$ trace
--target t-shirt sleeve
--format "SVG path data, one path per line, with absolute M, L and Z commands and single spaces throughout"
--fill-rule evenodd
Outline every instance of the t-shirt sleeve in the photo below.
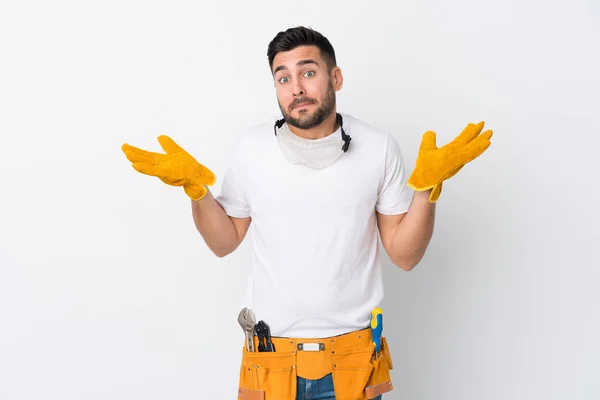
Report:
M 250 216 L 251 211 L 246 189 L 244 176 L 248 166 L 245 161 L 246 159 L 244 148 L 243 137 L 240 137 L 234 149 L 229 165 L 224 174 L 219 195 L 215 199 L 223 208 L 229 216 L 237 218 L 245 218 Z
M 396 140 L 393 136 L 388 134 L 385 159 L 384 177 L 379 188 L 378 197 L 376 205 L 376 211 L 382 214 L 392 215 L 406 213 L 410 206 L 414 192 L 407 184 L 408 174 L 404 164 L 402 153 Z

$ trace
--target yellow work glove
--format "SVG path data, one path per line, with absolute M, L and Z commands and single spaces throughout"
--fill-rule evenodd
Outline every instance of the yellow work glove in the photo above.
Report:
M 464 165 L 481 155 L 491 144 L 490 139 L 492 135 L 492 129 L 481 133 L 484 123 L 483 121 L 477 124 L 470 123 L 465 128 L 453 141 L 439 148 L 436 144 L 436 134 L 432 131 L 424 132 L 415 167 L 408 180 L 408 186 L 417 191 L 423 191 L 432 189 L 429 198 L 430 203 L 436 202 L 440 195 L 443 182 L 452 177 L 462 169 Z
M 198 162 L 187 152 L 178 145 L 169 137 L 165 135 L 158 136 L 158 141 L 166 154 L 155 153 L 147 151 L 131 146 L 127 143 L 122 146 L 122 150 L 126 156 L 133 164 L 133 168 L 144 174 L 157 177 L 167 184 L 173 186 L 183 186 L 185 193 L 193 200 L 201 200 L 207 193 L 207 189 L 204 185 L 211 186 L 216 182 L 216 178 L 213 172 Z

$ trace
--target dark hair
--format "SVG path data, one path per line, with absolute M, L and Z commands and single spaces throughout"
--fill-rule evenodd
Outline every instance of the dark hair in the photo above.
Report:
M 290 28 L 285 31 L 279 32 L 268 45 L 267 54 L 270 68 L 272 69 L 274 57 L 279 52 L 283 52 L 292 50 L 299 46 L 306 45 L 313 45 L 318 47 L 330 70 L 337 65 L 337 63 L 334 49 L 329 40 L 320 33 L 310 28 L 300 26 L 298 27 Z

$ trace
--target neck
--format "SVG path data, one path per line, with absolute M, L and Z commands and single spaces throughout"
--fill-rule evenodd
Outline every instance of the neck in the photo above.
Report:
M 310 129 L 300 129 L 296 127 L 292 126 L 288 124 L 288 127 L 292 133 L 300 137 L 307 139 L 318 139 L 326 137 L 334 133 L 339 127 L 336 120 L 337 114 L 335 110 L 320 124 Z

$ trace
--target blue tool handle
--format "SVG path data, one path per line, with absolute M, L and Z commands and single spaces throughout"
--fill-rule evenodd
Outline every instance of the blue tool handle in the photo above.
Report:
M 381 308 L 376 308 L 371 311 L 370 323 L 372 335 L 372 340 L 375 345 L 375 352 L 379 352 L 381 348 L 381 338 L 383 326 L 383 312 Z

